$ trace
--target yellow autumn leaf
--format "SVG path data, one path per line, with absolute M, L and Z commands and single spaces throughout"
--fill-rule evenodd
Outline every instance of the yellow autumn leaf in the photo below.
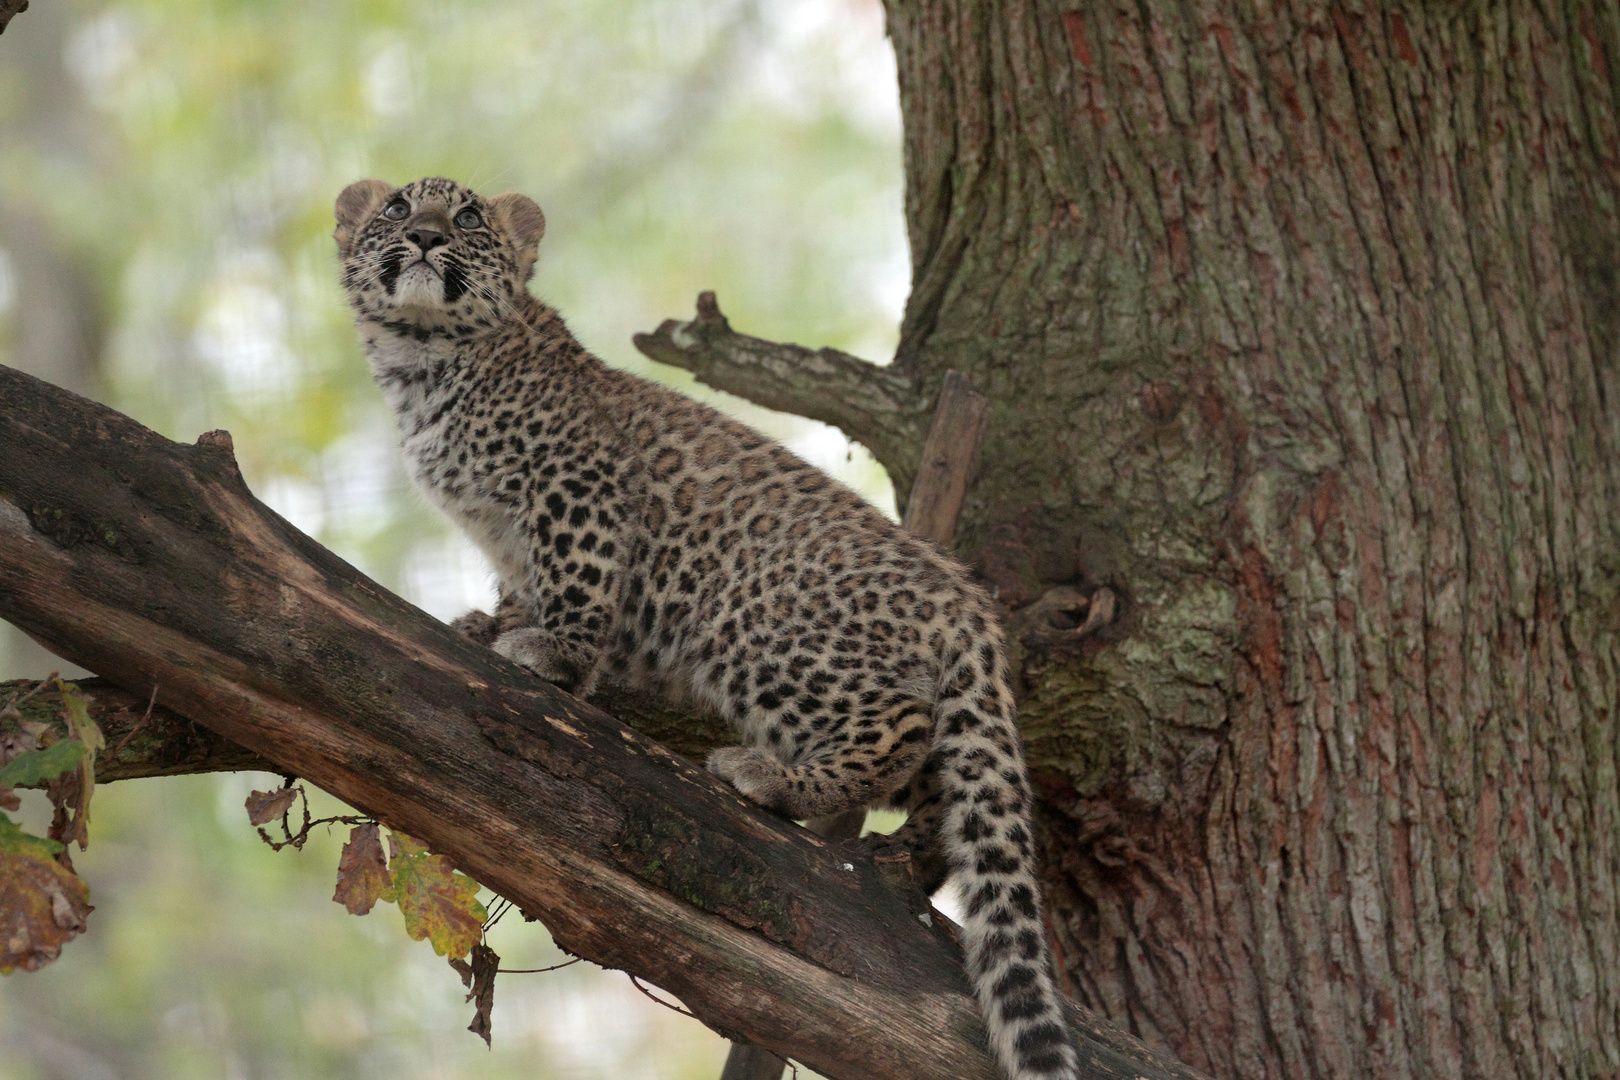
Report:
M 390 869 L 394 898 L 404 915 L 407 932 L 416 940 L 428 939 L 438 955 L 464 958 L 480 940 L 487 911 L 475 898 L 480 886 L 473 879 L 455 872 L 450 858 L 429 853 L 421 843 L 404 834 L 395 831 L 390 833 Z
M 56 684 L 66 711 L 69 731 L 73 737 L 84 745 L 86 751 L 80 764 L 80 783 L 71 824 L 61 837 L 68 842 L 76 841 L 82 851 L 88 845 L 89 807 L 95 784 L 95 756 L 105 745 L 105 739 L 99 727 L 89 715 L 87 702 L 76 685 L 58 678 Z

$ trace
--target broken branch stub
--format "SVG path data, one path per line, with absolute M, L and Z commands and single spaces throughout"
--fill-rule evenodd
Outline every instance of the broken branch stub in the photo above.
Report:
M 691 371 L 700 382 L 772 409 L 818 420 L 841 429 L 847 436 L 863 444 L 889 472 L 899 499 L 905 501 L 918 468 L 917 450 L 923 440 L 932 409 L 912 380 L 895 368 L 877 365 L 832 348 L 813 350 L 794 344 L 774 342 L 735 332 L 719 309 L 714 292 L 704 292 L 697 298 L 696 317 L 690 321 L 666 320 L 654 332 L 633 335 L 634 346 L 649 358 Z

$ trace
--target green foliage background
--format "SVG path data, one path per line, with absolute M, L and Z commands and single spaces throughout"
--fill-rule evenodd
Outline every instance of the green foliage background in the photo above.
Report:
M 894 75 L 876 0 L 476 0 L 454 4 L 384 0 L 125 0 L 45 0 L 15 19 L 0 41 L 0 360 L 107 401 L 176 440 L 227 427 L 250 485 L 271 505 L 361 568 L 443 618 L 488 599 L 481 559 L 410 488 L 397 463 L 391 420 L 369 381 L 336 280 L 329 207 L 351 179 L 449 174 L 491 193 L 515 188 L 536 197 L 549 217 L 535 287 L 606 360 L 715 400 L 683 374 L 642 361 L 628 338 L 668 317 L 690 317 L 697 292 L 711 287 L 739 330 L 882 358 L 891 354 L 907 277 Z M 330 900 L 342 830 L 297 852 L 270 853 L 248 827 L 241 800 L 268 778 L 230 776 L 119 783 L 97 791 L 91 848 L 75 860 L 92 888 L 91 930 L 47 970 L 0 980 L 0 1080 L 123 1077 L 714 1077 L 724 1048 L 716 1035 L 645 1000 L 622 975 L 575 968 L 499 980 L 492 1053 L 470 1032 L 460 984 L 426 944 L 408 941 L 393 907 L 354 919 Z M 726 400 L 716 401 L 893 509 L 883 471 L 833 430 Z M 511 914 L 491 935 L 509 967 L 541 967 L 560 958 L 542 931 Z M 0 641 L 0 677 L 44 675 L 50 662 L 9 634 Z

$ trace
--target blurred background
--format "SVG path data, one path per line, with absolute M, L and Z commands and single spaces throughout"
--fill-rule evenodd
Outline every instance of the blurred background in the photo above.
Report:
M 892 354 L 907 283 L 896 82 L 878 0 L 478 0 L 456 3 L 320 0 L 38 0 L 0 36 L 0 361 L 112 405 L 176 441 L 226 427 L 251 487 L 264 501 L 369 574 L 442 619 L 493 599 L 486 565 L 411 488 L 398 463 L 392 420 L 370 382 L 336 278 L 330 205 L 344 184 L 367 175 L 402 183 L 428 173 L 455 177 L 488 194 L 516 188 L 538 199 L 549 219 L 533 290 L 561 309 L 582 341 L 610 363 L 681 387 L 770 433 L 893 513 L 893 494 L 880 467 L 832 428 L 750 407 L 640 358 L 629 335 L 692 314 L 697 292 L 712 288 L 739 331 L 884 360 Z M 0 1080 L 75 1078 L 716 1078 L 725 1044 L 700 1024 L 649 1002 L 623 976 L 584 965 L 498 980 L 492 1052 L 464 1028 L 472 1016 L 457 978 L 426 944 L 409 941 L 393 906 L 356 919 L 330 900 L 343 830 L 318 834 L 302 852 L 271 853 L 248 826 L 241 801 L 269 776 L 232 775 L 115 783 L 96 792 L 91 847 L 75 859 L 97 906 L 88 932 L 47 969 L 0 979 Z M 506 967 L 541 967 L 561 959 L 542 928 L 512 914 L 490 933 Z M 0 623 L 0 678 L 37 677 L 64 666 Z M 43 832 L 41 800 L 25 802 L 26 823 Z

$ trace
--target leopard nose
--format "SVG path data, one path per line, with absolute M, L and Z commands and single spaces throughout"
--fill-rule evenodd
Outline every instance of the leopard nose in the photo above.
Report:
M 429 228 L 417 227 L 407 231 L 407 238 L 413 243 L 425 254 L 434 248 L 447 242 L 446 236 L 440 232 Z

